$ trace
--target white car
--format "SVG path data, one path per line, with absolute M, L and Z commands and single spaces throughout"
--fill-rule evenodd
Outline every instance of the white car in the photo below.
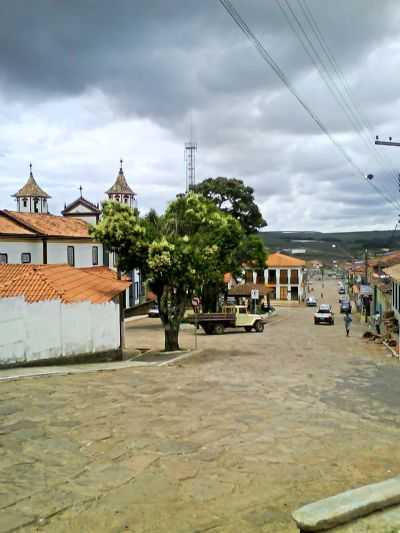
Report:
M 315 297 L 313 296 L 308 296 L 306 299 L 305 304 L 306 302 L 306 306 L 311 307 L 316 307 L 317 305 L 317 301 Z
M 158 305 L 154 304 L 153 305 L 149 310 L 148 313 L 148 317 L 151 318 L 156 318 L 160 317 L 160 315 Z
M 325 324 L 334 325 L 334 315 L 331 306 L 328 304 L 321 304 L 319 307 L 318 311 L 314 315 L 314 324 L 316 325 L 321 324 Z

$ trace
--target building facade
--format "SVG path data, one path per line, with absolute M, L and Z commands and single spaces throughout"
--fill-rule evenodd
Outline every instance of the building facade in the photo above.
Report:
M 270 255 L 265 263 L 267 267 L 264 271 L 264 278 L 265 284 L 271 291 L 271 300 L 294 301 L 300 301 L 304 299 L 304 273 L 305 261 L 276 252 Z
M 108 356 L 119 356 L 121 351 L 123 340 L 123 314 L 119 295 L 125 291 L 130 281 L 117 279 L 117 275 L 108 269 L 88 269 L 84 270 L 64 265 L 0 265 L 0 365 L 24 364 L 40 360 L 50 360 L 74 356 L 90 355 L 106 351 Z
M 79 198 L 64 207 L 62 216 L 49 214 L 48 201 L 51 197 L 40 187 L 33 176 L 31 164 L 30 174 L 26 183 L 15 195 L 17 211 L 0 210 L 0 264 L 67 264 L 74 267 L 91 267 L 106 266 L 116 270 L 116 255 L 111 251 L 106 250 L 101 243 L 93 240 L 89 232 L 90 226 L 97 223 L 101 216 L 100 206 L 83 197 L 81 187 Z M 136 195 L 126 182 L 121 159 L 121 166 L 114 184 L 106 193 L 106 199 L 123 203 L 132 208 L 136 207 Z M 125 300 L 127 308 L 139 304 L 144 295 L 143 283 L 139 271 L 135 270 L 129 273 L 132 283 L 126 291 Z

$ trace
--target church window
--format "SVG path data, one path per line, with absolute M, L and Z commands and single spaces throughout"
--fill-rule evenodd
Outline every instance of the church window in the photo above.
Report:
M 68 265 L 73 266 L 75 266 L 75 255 L 74 246 L 67 246 L 67 261 Z
M 120 201 L 120 196 L 118 195 L 115 196 L 116 201 Z
M 92 265 L 98 265 L 98 248 L 97 246 L 93 246 L 92 249 Z
M 24 264 L 31 263 L 31 253 L 21 253 L 21 263 Z
M 38 201 L 38 200 L 36 197 L 34 200 L 34 212 L 37 213 L 39 212 Z
M 23 198 L 23 207 L 26 208 L 27 206 L 27 198 Z
M 8 254 L 6 253 L 0 253 L 0 264 L 7 264 L 8 262 Z
M 128 203 L 128 196 L 126 195 L 125 194 L 124 199 L 125 203 Z

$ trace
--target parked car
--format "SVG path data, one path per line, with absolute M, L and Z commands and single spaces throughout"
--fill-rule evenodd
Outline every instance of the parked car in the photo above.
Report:
M 254 329 L 256 332 L 261 333 L 264 331 L 264 327 L 265 321 L 261 315 L 253 314 L 249 313 L 247 307 L 243 305 L 233 305 L 229 306 L 224 306 L 222 312 L 218 313 L 201 313 L 190 315 L 186 318 L 186 322 L 194 324 L 203 328 L 206 334 L 223 334 L 226 328 L 232 328 L 243 327 L 245 331 L 250 332 Z
M 346 294 L 341 294 L 343 295 L 339 295 L 339 299 L 338 301 L 340 305 L 342 302 L 349 301 L 349 296 Z
M 352 312 L 352 308 L 351 303 L 349 300 L 345 300 L 341 302 L 340 307 L 340 313 L 350 313 Z
M 306 306 L 311 307 L 316 307 L 317 305 L 317 301 L 315 297 L 313 296 L 308 296 L 306 299 L 305 304 L 306 302 Z
M 148 317 L 152 318 L 156 318 L 160 317 L 159 309 L 157 304 L 153 304 L 151 308 L 149 309 L 148 313 Z
M 344 287 L 340 287 L 338 291 L 339 294 L 345 294 L 345 292 L 346 292 Z
M 324 324 L 334 325 L 334 314 L 330 305 L 328 304 L 321 304 L 319 307 L 318 311 L 314 315 L 314 323 L 315 325 L 322 324 L 326 323 Z

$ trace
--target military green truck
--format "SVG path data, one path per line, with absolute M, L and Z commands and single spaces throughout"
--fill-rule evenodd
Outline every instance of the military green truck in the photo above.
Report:
M 238 305 L 223 306 L 224 307 L 221 313 L 197 313 L 188 316 L 185 321 L 193 324 L 198 327 L 202 327 L 206 334 L 223 334 L 226 328 L 235 328 L 242 327 L 248 332 L 254 330 L 259 333 L 263 332 L 265 321 L 261 315 L 253 314 L 249 313 L 246 306 Z

